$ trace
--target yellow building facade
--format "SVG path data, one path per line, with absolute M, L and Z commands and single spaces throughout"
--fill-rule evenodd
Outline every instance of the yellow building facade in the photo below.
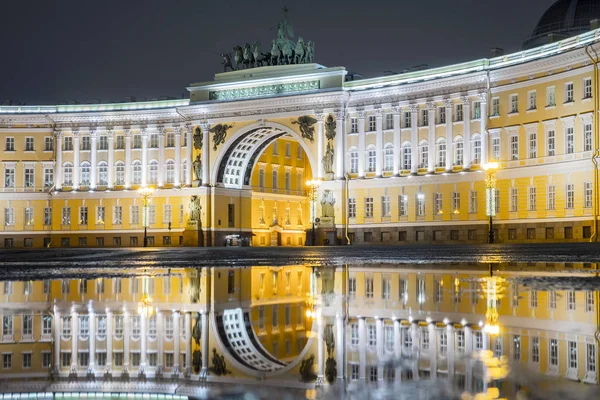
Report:
M 108 104 L 45 106 L 0 106 L 0 141 L 3 145 L 0 244 L 6 247 L 41 247 L 142 246 L 145 226 L 150 246 L 216 246 L 240 242 L 258 246 L 300 246 L 312 241 L 312 222 L 316 220 L 316 244 L 478 243 L 488 241 L 488 204 L 494 199 L 494 238 L 500 242 L 587 241 L 597 239 L 598 179 L 596 160 L 599 144 L 597 123 L 598 101 L 597 60 L 592 57 L 600 36 L 596 29 L 561 41 L 513 54 L 450 66 L 369 79 L 350 80 L 344 68 L 328 68 L 315 64 L 265 66 L 216 74 L 214 80 L 189 86 L 190 99 Z M 486 195 L 485 168 L 495 165 L 493 195 Z M 319 181 L 315 200 L 307 198 L 308 180 Z M 155 189 L 147 206 L 138 192 L 139 188 Z

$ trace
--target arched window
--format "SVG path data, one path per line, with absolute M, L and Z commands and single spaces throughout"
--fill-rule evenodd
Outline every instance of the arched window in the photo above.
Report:
M 375 172 L 376 168 L 376 152 L 375 147 L 371 145 L 367 149 L 367 172 Z
M 90 163 L 86 161 L 85 161 L 81 163 L 80 168 L 80 172 L 81 176 L 80 183 L 83 186 L 89 186 L 90 184 Z
M 63 164 L 63 184 L 66 186 L 72 186 L 73 184 L 73 165 L 69 162 L 67 162 Z
M 125 181 L 125 166 L 124 162 L 120 161 L 117 161 L 115 165 L 116 174 L 115 175 L 115 184 L 118 185 L 124 185 Z
M 393 165 L 394 149 L 392 144 L 390 143 L 389 143 L 385 145 L 384 160 L 384 171 L 392 171 L 393 169 Z
M 149 170 L 148 183 L 152 184 L 156 184 L 157 182 L 158 168 L 158 161 L 152 159 L 149 163 Z
M 137 160 L 134 160 L 132 164 L 133 175 L 132 182 L 134 184 L 141 184 L 142 176 L 142 168 L 141 161 Z
M 350 152 L 350 173 L 358 173 L 358 151 L 355 149 L 351 149 Z
M 105 161 L 101 161 L 98 165 L 98 185 L 101 186 L 106 186 L 108 183 L 108 165 Z
M 442 137 L 437 140 L 437 167 L 445 167 L 446 165 L 446 139 Z
M 175 171 L 174 166 L 175 168 L 175 162 L 172 160 L 167 160 L 166 165 L 166 183 L 171 184 L 173 184 L 175 180 Z
M 463 162 L 464 141 L 461 135 L 454 138 L 454 165 L 458 166 L 462 166 Z
M 428 141 L 424 140 L 422 140 L 419 144 L 419 168 L 427 168 L 428 166 L 428 160 L 429 146 Z
M 481 162 L 481 136 L 478 134 L 474 134 L 472 137 L 472 157 L 471 159 L 473 164 L 480 164 Z
M 402 169 L 405 170 L 410 170 L 411 168 L 411 143 L 409 142 L 404 142 L 402 146 Z

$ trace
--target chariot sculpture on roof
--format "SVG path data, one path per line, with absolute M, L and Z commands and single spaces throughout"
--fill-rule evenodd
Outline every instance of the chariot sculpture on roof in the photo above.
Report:
M 277 24 L 277 37 L 271 41 L 271 52 L 262 52 L 260 41 L 256 41 L 251 45 L 248 41 L 244 46 L 238 45 L 233 47 L 231 52 L 221 53 L 223 67 L 224 71 L 244 69 L 265 66 L 286 65 L 312 63 L 314 58 L 314 45 L 312 41 L 304 42 L 303 37 L 298 37 L 298 41 L 294 42 L 294 35 L 293 26 L 289 21 L 287 16 L 288 10 L 285 6 L 283 10 L 284 15 L 283 19 Z

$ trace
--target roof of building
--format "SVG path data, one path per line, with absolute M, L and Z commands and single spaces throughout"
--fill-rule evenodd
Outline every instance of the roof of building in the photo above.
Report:
M 525 40 L 523 48 L 527 49 L 558 40 L 576 35 L 590 30 L 590 21 L 596 19 L 600 19 L 600 2 L 597 0 L 558 0 L 551 6 L 546 11 L 539 20 L 531 35 Z

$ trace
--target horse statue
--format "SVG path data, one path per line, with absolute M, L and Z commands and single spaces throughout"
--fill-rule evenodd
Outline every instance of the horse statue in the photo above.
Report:
M 304 42 L 302 37 L 299 37 L 294 51 L 294 63 L 297 64 L 304 62 L 305 49 Z
M 222 60 L 221 64 L 223 65 L 224 72 L 227 72 L 228 67 L 232 72 L 234 70 L 231 58 L 230 53 L 221 53 Z
M 233 46 L 234 58 L 236 65 L 235 70 L 236 68 L 236 70 L 241 68 L 243 61 L 243 51 L 241 47 L 242 46 L 235 46 L 234 48 Z
M 277 44 L 276 40 L 272 40 L 271 59 L 271 65 L 280 65 L 280 62 L 281 52 Z
M 261 53 L 261 46 L 259 41 L 255 41 L 253 45 L 253 53 L 255 65 L 257 67 L 263 66 L 263 64 L 267 61 L 264 53 Z
M 305 63 L 312 63 L 314 58 L 314 43 L 310 40 L 307 42 L 306 49 Z
M 280 41 L 279 47 L 281 50 L 281 54 L 282 64 L 288 65 L 292 63 L 293 59 L 294 46 L 292 41 L 287 40 L 283 40 L 285 41 Z
M 243 63 L 245 68 L 250 68 L 253 66 L 254 62 L 254 57 L 249 43 L 246 43 L 243 50 Z

